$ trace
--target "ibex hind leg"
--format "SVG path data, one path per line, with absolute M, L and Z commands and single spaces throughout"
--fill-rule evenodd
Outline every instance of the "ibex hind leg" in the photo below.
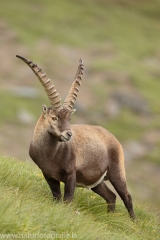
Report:
M 131 195 L 129 193 L 127 189 L 126 178 L 125 174 L 124 159 L 123 150 L 121 146 L 122 145 L 118 145 L 114 148 L 110 148 L 108 151 L 109 165 L 108 174 L 108 178 L 111 183 L 114 187 L 117 192 L 123 201 L 125 206 L 127 209 L 131 218 L 135 218 L 135 216 L 133 208 Z
M 106 185 L 104 182 L 101 182 L 101 183 L 96 186 L 97 187 L 92 188 L 92 192 L 93 191 L 99 195 L 103 198 L 105 199 L 108 204 L 108 212 L 114 212 L 115 208 L 116 196 Z
M 130 217 L 134 219 L 135 217 L 134 211 L 133 208 L 132 200 L 131 196 L 128 191 L 127 188 L 126 180 L 125 175 L 125 170 L 123 174 L 123 172 L 122 169 L 118 169 L 118 168 L 119 167 L 114 165 L 113 169 L 112 166 L 109 170 L 108 174 L 109 180 L 119 195 L 123 201 L 125 206 L 127 209 L 129 213 Z

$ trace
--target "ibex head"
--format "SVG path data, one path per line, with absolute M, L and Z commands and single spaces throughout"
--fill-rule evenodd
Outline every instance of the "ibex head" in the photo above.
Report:
M 84 67 L 82 59 L 79 60 L 79 64 L 77 72 L 74 80 L 70 90 L 63 104 L 61 104 L 61 100 L 54 86 L 55 85 L 52 85 L 50 80 L 44 72 L 35 64 L 31 61 L 21 56 L 17 55 L 15 56 L 23 60 L 33 71 L 38 78 L 45 90 L 51 105 L 51 107 L 47 108 L 45 104 L 42 105 L 42 115 L 39 121 L 43 121 L 43 127 L 59 141 L 65 141 L 63 142 L 69 141 L 72 135 L 69 121 L 70 123 L 71 116 L 75 111 L 75 109 L 73 109 L 79 90 L 81 83 L 83 72 L 83 67 Z

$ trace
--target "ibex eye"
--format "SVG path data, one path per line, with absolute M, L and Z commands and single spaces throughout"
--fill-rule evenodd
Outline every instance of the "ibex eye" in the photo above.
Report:
M 58 117 L 55 116 L 53 117 L 52 118 L 53 121 L 58 121 Z

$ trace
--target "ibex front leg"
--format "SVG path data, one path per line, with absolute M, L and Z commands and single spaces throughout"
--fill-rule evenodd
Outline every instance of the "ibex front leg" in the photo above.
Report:
M 61 197 L 60 182 L 53 178 L 50 178 L 48 177 L 44 174 L 43 174 L 52 192 L 53 196 L 54 199 L 56 200 L 60 200 L 61 198 Z
M 71 202 L 73 198 L 74 193 L 76 185 L 76 173 L 74 172 L 71 173 L 66 176 L 66 178 L 64 190 L 64 201 L 67 202 Z

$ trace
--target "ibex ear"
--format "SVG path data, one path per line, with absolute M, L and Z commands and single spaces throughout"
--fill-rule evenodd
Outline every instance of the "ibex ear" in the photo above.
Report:
M 71 115 L 72 114 L 76 112 L 76 109 L 72 109 L 71 111 Z
M 44 116 L 46 116 L 47 110 L 47 108 L 45 104 L 42 104 L 42 109 Z

